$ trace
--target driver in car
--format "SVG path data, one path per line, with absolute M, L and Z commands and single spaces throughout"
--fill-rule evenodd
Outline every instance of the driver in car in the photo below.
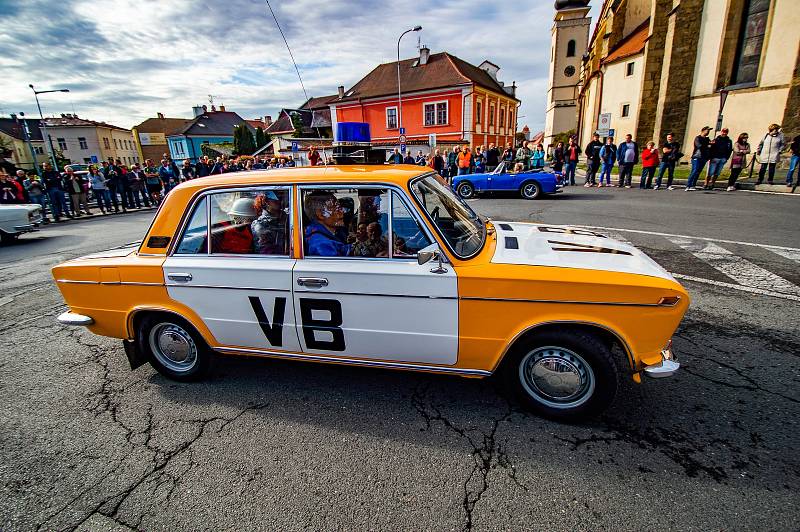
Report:
M 315 192 L 305 196 L 304 211 L 311 223 L 305 229 L 304 238 L 308 255 L 329 257 L 350 256 L 352 245 L 346 243 L 338 236 L 344 227 L 344 211 L 336 197 L 331 192 Z

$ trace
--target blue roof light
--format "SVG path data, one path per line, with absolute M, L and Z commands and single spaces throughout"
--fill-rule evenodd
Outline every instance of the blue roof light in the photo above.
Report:
M 341 122 L 337 124 L 337 143 L 342 144 L 370 144 L 371 141 L 370 128 L 368 123 L 355 122 Z

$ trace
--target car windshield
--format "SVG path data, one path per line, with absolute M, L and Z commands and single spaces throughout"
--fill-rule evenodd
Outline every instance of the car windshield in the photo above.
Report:
M 458 197 L 453 192 L 441 178 L 435 175 L 429 175 L 418 179 L 412 183 L 412 192 L 420 203 L 453 253 L 460 258 L 468 258 L 476 254 L 482 247 L 486 236 L 485 225 L 474 211 Z

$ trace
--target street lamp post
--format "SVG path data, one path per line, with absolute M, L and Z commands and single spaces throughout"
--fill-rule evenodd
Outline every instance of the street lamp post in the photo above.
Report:
M 398 131 L 402 131 L 402 108 L 401 89 L 400 66 L 400 43 L 403 36 L 408 33 L 413 32 L 418 32 L 423 28 L 419 25 L 414 27 L 403 32 L 398 39 L 397 48 L 397 70 L 398 92 Z
M 49 146 L 50 157 L 55 171 L 59 171 L 55 155 L 55 151 L 52 144 L 52 140 L 47 133 L 46 126 L 40 104 L 38 99 L 38 95 L 41 94 L 57 92 L 69 92 L 69 89 L 61 89 L 38 91 L 35 89 L 33 84 L 28 84 L 34 93 L 37 105 L 40 115 L 42 133 L 45 140 L 45 147 Z
M 32 159 L 33 167 L 37 174 L 41 179 L 42 173 L 41 168 L 37 164 L 36 156 L 35 151 L 32 144 L 30 134 L 26 120 L 24 112 L 20 112 L 19 115 L 22 117 L 21 124 L 25 141 L 29 149 Z

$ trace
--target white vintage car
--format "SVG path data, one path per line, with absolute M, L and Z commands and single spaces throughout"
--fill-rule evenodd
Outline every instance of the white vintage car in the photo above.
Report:
M 43 220 L 41 206 L 36 204 L 5 204 L 0 206 L 0 241 L 7 243 L 13 241 L 20 235 L 27 232 L 37 231 Z

